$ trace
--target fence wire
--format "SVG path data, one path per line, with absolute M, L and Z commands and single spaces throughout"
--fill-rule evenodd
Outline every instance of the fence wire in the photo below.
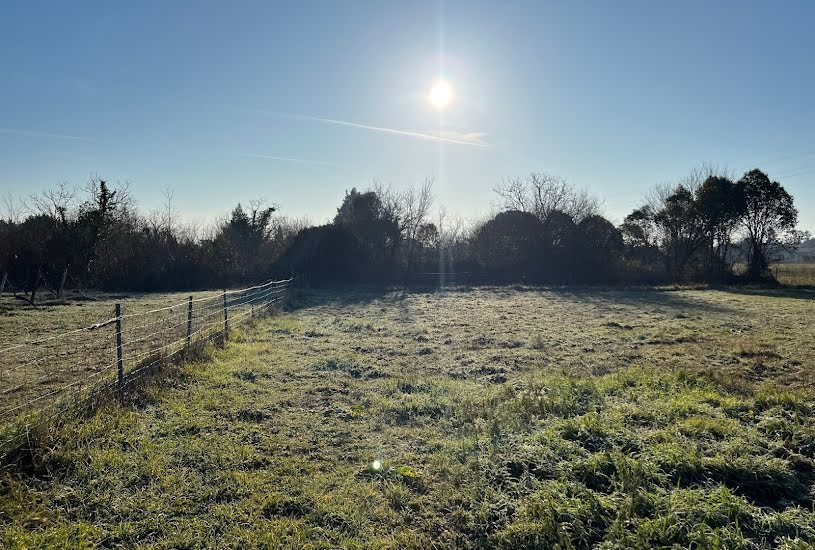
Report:
M 0 459 L 24 442 L 31 429 L 74 411 L 81 411 L 108 390 L 116 390 L 121 394 L 126 387 L 158 364 L 180 356 L 214 338 L 228 338 L 228 330 L 284 304 L 292 279 L 271 281 L 248 288 L 212 294 L 144 312 L 128 313 L 125 306 L 118 306 L 109 317 L 80 328 L 19 343 L 0 349 L 0 357 L 4 366 L 0 366 Z

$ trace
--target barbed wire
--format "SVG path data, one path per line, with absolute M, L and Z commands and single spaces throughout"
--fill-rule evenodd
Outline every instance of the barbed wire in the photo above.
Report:
M 0 364 L 7 364 L 0 371 L 0 458 L 4 458 L 34 428 L 65 416 L 67 412 L 83 410 L 93 398 L 115 388 L 121 396 L 125 388 L 158 365 L 176 358 L 184 352 L 216 337 L 228 338 L 228 330 L 274 307 L 284 305 L 291 279 L 269 281 L 247 288 L 224 291 L 197 298 L 192 296 L 182 302 L 141 312 L 123 313 L 118 305 L 112 316 L 91 324 L 59 333 L 35 338 L 0 349 Z

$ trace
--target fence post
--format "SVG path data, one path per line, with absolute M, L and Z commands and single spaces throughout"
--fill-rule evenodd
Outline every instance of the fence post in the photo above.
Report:
M 66 266 L 63 272 L 60 284 L 58 291 L 58 297 L 61 298 L 63 297 L 64 288 L 66 280 L 68 274 L 68 270 Z
M 224 342 L 228 341 L 228 316 L 227 299 L 226 292 L 224 289 L 223 294 L 223 304 L 224 326 Z
M 40 283 L 41 276 L 41 265 L 38 269 L 37 273 L 31 292 L 31 297 L 30 301 L 32 305 L 35 305 L 35 300 L 37 289 Z
M 186 345 L 188 349 L 191 345 L 192 330 L 193 314 L 193 296 L 191 295 L 188 300 L 187 323 L 187 332 Z
M 124 387 L 123 364 L 122 333 L 121 303 L 115 303 L 116 335 L 117 363 L 117 391 L 120 402 L 123 402 L 124 398 Z
M 7 272 L 4 272 L 2 278 L 0 282 L 0 296 L 1 298 L 7 281 L 8 276 Z

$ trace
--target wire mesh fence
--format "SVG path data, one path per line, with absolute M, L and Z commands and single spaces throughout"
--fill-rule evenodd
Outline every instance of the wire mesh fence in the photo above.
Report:
M 32 428 L 47 423 L 72 411 L 81 411 L 102 395 L 114 389 L 121 398 L 128 385 L 161 363 L 180 357 L 212 339 L 228 339 L 229 329 L 284 305 L 292 279 L 267 282 L 253 287 L 216 293 L 148 311 L 129 313 L 126 308 L 116 303 L 110 317 L 83 327 L 22 342 L 0 349 L 0 458 L 19 446 Z

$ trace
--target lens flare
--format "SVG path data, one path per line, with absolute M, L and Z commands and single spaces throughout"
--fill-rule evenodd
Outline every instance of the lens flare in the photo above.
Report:
M 436 110 L 442 110 L 448 107 L 452 101 L 453 97 L 453 90 L 451 86 L 447 81 L 439 80 L 431 88 L 428 94 L 428 101 Z

